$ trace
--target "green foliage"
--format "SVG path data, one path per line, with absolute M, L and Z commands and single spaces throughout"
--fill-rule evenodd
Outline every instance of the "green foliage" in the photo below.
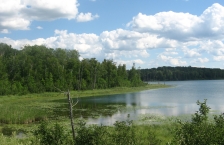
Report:
M 208 68 L 204 68 L 190 67 L 192 66 L 186 67 L 176 67 L 165 66 L 161 67 L 148 69 L 141 69 L 141 79 L 144 81 L 152 81 L 156 80 L 163 81 L 169 80 L 167 81 L 176 80 L 205 80 L 220 79 L 224 79 L 224 70 L 217 68 L 218 69 Z
M 197 105 L 200 105 L 199 112 L 197 111 L 192 117 L 192 121 L 190 122 L 183 122 L 179 121 L 179 126 L 176 130 L 175 136 L 173 142 L 170 144 L 190 145 L 188 144 L 194 145 L 217 144 L 224 144 L 224 138 L 223 140 L 224 132 L 224 119 L 223 115 L 217 116 L 214 117 L 215 123 L 209 122 L 207 116 L 209 112 L 210 108 L 206 105 L 206 100 L 204 100 L 204 102 L 200 103 L 202 102 L 197 101 Z
M 102 126 L 104 125 L 99 126 L 95 125 L 86 125 L 85 121 L 81 120 L 80 119 L 76 125 L 76 137 L 74 143 L 76 145 L 124 145 L 122 144 L 131 145 L 142 145 L 146 144 L 153 145 L 159 145 L 161 142 L 154 134 L 151 130 L 149 126 L 142 128 L 137 128 L 139 127 L 133 125 L 132 121 L 117 121 L 112 127 L 108 126 Z M 53 127 L 49 127 L 49 125 L 45 122 L 41 124 L 40 124 L 38 128 L 34 133 L 37 139 L 32 142 L 35 144 L 39 143 L 44 145 L 67 144 L 65 143 L 70 144 L 72 143 L 71 138 L 71 132 L 70 135 L 65 132 L 64 128 L 57 124 L 56 123 Z
M 128 77 L 131 83 L 131 86 L 134 87 L 146 85 L 141 81 L 140 74 L 140 69 L 137 70 L 135 67 L 135 65 L 134 63 L 132 67 L 130 71 L 129 69 L 129 76 Z
M 103 126 L 98 126 L 94 125 L 86 126 L 86 123 L 82 121 L 79 121 L 77 129 L 77 134 L 75 142 L 75 144 L 80 145 L 102 145 L 100 144 L 109 145 L 124 145 L 122 144 L 131 145 L 139 145 L 143 144 L 156 145 L 160 144 L 161 141 L 156 138 L 154 134 L 150 129 L 150 128 L 145 129 L 141 129 L 140 132 L 138 127 L 133 125 L 132 121 L 117 121 L 115 122 L 113 127 Z
M 192 115 L 192 123 L 198 124 L 203 123 L 207 121 L 208 117 L 207 115 L 208 115 L 210 108 L 207 106 L 206 101 L 207 101 L 205 98 L 204 102 L 200 103 L 202 102 L 197 101 L 197 105 L 199 105 L 199 107 L 200 105 L 199 112 L 197 111 L 194 115 L 193 117 Z
M 132 121 L 125 121 L 127 122 L 123 121 L 116 121 L 114 125 L 115 132 L 110 136 L 112 136 L 112 140 L 115 144 L 120 145 L 121 145 L 125 144 L 132 145 L 136 144 L 136 140 L 134 130 L 132 125 Z
M 140 79 L 140 73 L 134 68 L 127 72 L 125 65 L 116 66 L 116 64 L 113 60 L 109 60 L 105 59 L 102 63 L 99 62 L 94 58 L 79 60 L 79 54 L 76 50 L 58 49 L 47 48 L 46 46 L 40 45 L 31 46 L 27 45 L 21 50 L 17 50 L 12 48 L 6 44 L 0 43 L 0 95 L 23 94 L 29 93 L 54 92 L 58 88 L 61 90 L 80 90 L 101 89 L 117 87 L 124 87 L 135 86 L 133 87 L 144 85 Z
M 47 123 L 46 122 L 42 122 L 38 128 L 38 129 L 34 131 L 34 135 L 36 136 L 36 140 L 33 142 L 35 143 L 39 142 L 42 145 L 65 145 L 70 144 L 72 143 L 70 139 L 69 140 L 69 135 L 62 126 L 56 123 L 53 127 L 49 127 Z
M 79 120 L 77 130 L 76 129 L 77 135 L 75 139 L 75 144 L 78 145 L 92 145 L 105 144 L 107 142 L 106 138 L 107 133 L 106 126 L 98 126 L 94 125 L 90 126 L 87 127 L 85 122 L 83 120 Z

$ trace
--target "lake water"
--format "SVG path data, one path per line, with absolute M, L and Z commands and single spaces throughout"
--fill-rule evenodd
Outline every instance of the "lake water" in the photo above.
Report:
M 124 104 L 128 108 L 122 111 L 118 111 L 112 115 L 108 116 L 100 116 L 98 119 L 88 118 L 88 122 L 98 124 L 112 125 L 115 121 L 119 120 L 119 121 L 127 119 L 128 114 L 130 114 L 130 119 L 135 120 L 140 116 L 146 114 L 155 114 L 165 116 L 176 116 L 186 114 L 192 114 L 196 112 L 199 108 L 196 102 L 198 100 L 202 102 L 205 99 L 207 99 L 207 103 L 211 110 L 217 113 L 224 112 L 224 80 L 205 80 L 201 81 L 172 81 L 164 82 L 168 85 L 172 85 L 174 87 L 162 89 L 148 90 L 134 93 L 130 93 L 118 95 L 113 95 L 97 97 L 84 98 L 80 100 L 80 102 L 91 103 L 96 104 L 94 105 L 101 104 Z

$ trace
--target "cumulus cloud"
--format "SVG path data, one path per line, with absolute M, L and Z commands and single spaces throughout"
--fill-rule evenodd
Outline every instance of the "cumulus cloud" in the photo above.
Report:
M 111 49 L 128 50 L 144 49 L 163 48 L 167 48 L 176 47 L 177 45 L 177 41 L 163 38 L 158 38 L 157 35 L 151 35 L 147 33 L 143 33 L 121 29 L 116 29 L 118 30 L 109 31 L 105 31 L 100 35 L 103 46 Z
M 200 16 L 193 15 L 188 13 L 179 13 L 171 11 L 167 12 L 161 12 L 154 15 L 148 15 L 140 13 L 136 16 L 132 18 L 134 19 L 126 25 L 131 28 L 133 30 L 140 32 L 146 32 L 156 34 L 161 37 L 164 37 L 177 40 L 179 41 L 183 41 L 196 40 L 206 38 L 219 38 L 224 36 L 224 7 L 217 3 L 215 3 L 210 7 L 205 10 Z
M 207 58 L 198 58 L 196 59 L 195 59 L 191 62 L 194 63 L 205 63 L 209 61 L 209 59 Z
M 121 64 L 126 64 L 127 67 L 128 65 L 130 69 L 132 65 L 133 66 L 134 63 L 136 67 L 137 65 L 137 67 L 143 64 L 145 64 L 145 62 L 140 59 L 128 60 L 118 60 L 120 59 L 116 60 L 116 61 L 118 65 Z
M 205 10 L 202 14 L 198 16 L 187 13 L 165 12 L 158 13 L 154 15 L 147 15 L 140 13 L 136 16 L 135 16 L 131 22 L 127 24 L 130 29 L 117 29 L 110 31 L 103 31 L 100 35 L 92 34 L 80 34 L 70 33 L 65 30 L 55 30 L 54 35 L 48 38 L 40 38 L 32 40 L 25 39 L 21 40 L 13 40 L 9 38 L 0 38 L 0 42 L 7 43 L 18 49 L 27 44 L 32 45 L 39 45 L 43 44 L 52 48 L 62 48 L 75 49 L 79 51 L 82 58 L 87 58 L 94 57 L 100 60 L 105 59 L 112 59 L 117 62 L 123 62 L 132 67 L 133 62 L 140 65 L 153 64 L 159 66 L 160 62 L 176 66 L 185 66 L 189 63 L 197 64 L 199 66 L 204 63 L 209 62 L 209 60 L 222 61 L 224 60 L 224 9 L 220 4 L 214 4 Z M 67 0 L 68 4 L 73 4 L 72 8 L 76 8 L 77 12 L 69 10 L 64 10 L 60 9 L 56 12 L 57 16 L 53 14 L 41 17 L 40 13 L 36 12 L 40 5 L 43 4 L 47 1 L 42 1 L 30 4 L 25 0 L 21 5 L 20 1 L 9 0 L 5 6 L 0 5 L 0 33 L 8 33 L 12 29 L 29 29 L 30 22 L 33 20 L 46 20 L 50 16 L 49 20 L 61 18 L 76 19 L 80 22 L 90 21 L 98 17 L 98 15 L 93 15 L 90 13 L 78 13 L 77 8 L 78 4 L 76 0 Z M 60 6 L 57 2 L 54 6 L 50 1 L 52 7 L 43 7 L 43 9 L 50 9 L 53 11 Z M 19 11 L 13 11 L 12 3 L 17 4 L 14 9 Z M 30 14 L 26 13 L 29 9 L 33 9 Z M 149 58 L 156 58 L 153 60 L 145 61 Z M 18 18 L 19 22 L 17 19 L 8 19 L 11 18 Z M 66 6 L 65 4 L 62 8 Z M 4 16 L 9 15 L 9 17 Z
M 200 41 L 198 42 L 199 50 L 206 52 L 215 56 L 219 56 L 224 55 L 224 39 L 220 39 L 218 40 L 214 40 Z
M 185 57 L 198 57 L 202 55 L 198 52 L 196 51 L 198 50 L 190 49 L 187 49 L 183 50 Z
M 224 61 L 224 55 L 222 56 L 215 56 L 212 58 L 216 61 Z
M 99 17 L 99 15 L 95 14 L 97 15 L 93 15 L 90 13 L 81 13 L 77 16 L 77 20 L 76 18 L 77 22 L 84 22 L 91 21 Z
M 44 29 L 40 26 L 35 27 L 38 29 Z
M 77 19 L 78 22 L 84 22 L 93 20 L 99 17 L 98 15 L 93 15 L 90 13 L 80 13 L 78 16 L 78 7 L 79 5 L 77 0 L 23 0 L 0 0 L 1 5 L 0 6 L 0 32 L 4 32 L 12 30 L 29 30 L 29 27 L 32 21 L 36 20 L 37 21 L 49 21 L 58 19 L 63 18 L 70 20 L 73 19 Z
M 150 56 L 148 52 L 145 50 L 134 50 L 130 51 L 122 50 L 109 50 L 105 48 L 104 54 L 105 52 L 105 56 L 108 60 L 109 59 L 113 58 L 111 59 L 117 60 L 121 58 L 126 59 L 141 58 L 148 58 Z
M 102 48 L 99 42 L 99 36 L 98 36 L 94 34 L 81 34 L 69 33 L 65 30 L 55 30 L 55 36 L 44 39 L 42 38 L 31 40 L 24 39 L 22 40 L 13 40 L 9 38 L 0 38 L 0 42 L 3 42 L 12 45 L 13 48 L 21 49 L 24 45 L 45 45 L 48 47 L 55 48 L 74 49 L 79 51 L 83 58 L 84 57 L 95 57 L 101 54 Z
M 78 13 L 78 7 L 77 9 L 78 4 L 77 0 L 56 0 L 52 1 L 40 0 L 21 0 L 21 5 L 25 5 L 25 8 L 21 9 L 20 11 L 22 14 L 23 15 L 30 19 L 30 18 L 33 20 L 53 20 L 61 18 L 74 19 Z
M 8 29 L 4 29 L 0 31 L 0 33 L 5 33 L 5 34 L 9 33 Z
M 77 16 L 78 11 L 77 5 L 78 6 L 77 0 L 63 0 L 63 2 L 60 0 L 49 1 L 41 0 L 10 0 L 4 1 L 6 0 L 0 0 L 1 5 L 0 6 L 0 31 L 5 30 L 28 30 L 32 20 L 53 20 L 61 18 L 73 19 Z
M 21 10 L 26 8 L 24 4 L 19 0 L 10 0 L 4 1 L 6 0 L 0 0 L 1 5 L 0 6 L 0 31 L 9 31 L 10 29 L 14 29 L 27 30 L 29 25 L 30 25 L 30 21 L 23 17 L 23 14 L 21 14 Z
M 161 54 L 157 56 L 158 59 L 166 62 L 171 65 L 176 66 L 186 66 L 187 64 L 187 62 L 186 61 L 182 61 L 181 58 L 175 58 L 170 56 L 166 56 L 162 54 Z
M 134 61 L 137 64 L 144 64 L 144 62 L 141 58 L 147 58 L 150 56 L 146 49 L 115 49 L 113 47 L 109 47 L 105 45 L 104 46 L 103 40 L 106 38 L 102 35 L 98 36 L 95 34 L 87 34 L 83 33 L 83 34 L 68 33 L 67 30 L 55 30 L 54 35 L 54 36 L 44 39 L 45 38 L 40 38 L 32 40 L 25 39 L 19 40 L 13 40 L 9 38 L 0 38 L 0 42 L 3 42 L 9 44 L 14 48 L 20 49 L 26 45 L 46 45 L 47 47 L 54 48 L 74 49 L 78 50 L 82 58 L 88 58 L 95 57 L 99 59 L 99 60 L 103 60 L 104 58 L 108 59 L 112 59 L 117 62 L 126 61 L 127 61 L 131 66 Z M 135 37 L 133 35 L 131 38 Z M 122 41 L 126 41 L 125 39 Z M 121 48 L 123 47 L 117 46 Z M 114 41 L 116 40 L 111 40 Z

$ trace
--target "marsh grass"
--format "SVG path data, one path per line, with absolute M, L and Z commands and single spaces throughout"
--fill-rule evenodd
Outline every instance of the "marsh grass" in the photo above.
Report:
M 48 93 L 34 94 L 20 95 L 16 95 L 0 96 L 0 133 L 1 135 L 2 129 L 6 124 L 9 128 L 13 127 L 15 131 L 17 131 L 22 128 L 28 133 L 33 131 L 32 130 L 36 128 L 36 123 L 45 120 L 52 121 L 65 122 L 69 126 L 67 114 L 60 116 L 56 110 L 67 112 L 67 97 L 63 93 L 53 92 Z M 124 87 L 120 88 L 115 88 L 109 89 L 99 90 L 75 91 L 70 92 L 74 100 L 78 97 L 101 96 L 105 96 L 115 94 L 120 94 L 130 92 L 136 92 L 144 90 L 153 89 L 164 88 L 171 87 L 166 85 L 160 84 L 155 84 L 153 85 L 149 85 L 141 87 L 129 88 Z M 86 112 L 86 117 L 91 116 L 96 118 L 103 114 L 107 115 L 111 115 L 117 111 L 122 109 L 122 104 L 113 105 L 107 104 L 103 106 L 96 105 L 98 106 L 93 105 L 89 108 L 85 106 L 81 106 L 75 109 L 75 113 L 80 115 L 80 112 Z M 7 136 L 0 135 L 1 144 L 29 144 L 32 137 L 33 136 L 26 136 L 30 139 L 18 139 L 15 135 L 10 137 L 5 137 Z M 94 113 L 88 113 L 90 109 L 96 112 Z
M 44 107 L 44 102 L 41 107 L 41 104 L 40 106 L 41 101 L 38 101 L 38 98 L 33 98 L 26 96 L 5 96 L 1 98 L 0 99 L 0 104 L 1 102 L 0 109 L 0 115 L 1 113 L 0 119 L 0 123 L 7 124 L 26 124 L 31 123 L 37 121 L 45 120 L 47 119 L 49 114 L 47 108 Z
M 144 86 L 138 87 L 118 87 L 107 89 L 101 89 L 91 90 L 79 91 L 81 92 L 76 91 L 72 91 L 71 94 L 71 95 L 76 96 L 82 97 L 99 96 L 104 96 L 116 94 L 122 94 L 126 93 L 137 92 L 145 90 L 158 89 L 171 87 L 173 86 L 161 84 L 149 84 Z
M 58 112 L 57 110 L 67 112 L 66 107 L 67 109 L 67 103 L 66 96 L 62 93 L 52 92 L 50 93 L 34 94 L 30 94 L 19 96 L 15 96 L 11 95 L 5 96 L 0 97 L 0 123 L 7 124 L 26 124 L 38 121 L 55 118 Z M 109 89 L 89 90 L 83 91 L 77 92 L 79 91 L 71 91 L 71 97 L 72 95 L 74 100 L 76 97 L 99 96 L 105 95 L 120 94 L 130 92 L 135 92 L 143 90 L 152 89 L 171 87 L 166 85 L 160 84 L 152 84 L 147 86 L 127 88 L 129 87 L 120 87 Z M 97 105 L 97 106 L 92 105 L 91 107 L 79 106 L 79 104 L 76 108 L 80 115 L 80 110 L 82 111 L 84 116 L 90 115 L 96 117 L 102 114 L 112 115 L 114 113 L 120 108 L 116 107 L 111 107 L 108 103 L 108 106 L 101 106 Z M 89 109 L 85 109 L 88 108 L 95 111 L 95 113 L 88 114 Z M 96 110 L 100 110 L 99 112 Z

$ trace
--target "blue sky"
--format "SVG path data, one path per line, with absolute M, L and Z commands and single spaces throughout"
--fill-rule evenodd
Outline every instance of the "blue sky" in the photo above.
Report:
M 129 69 L 133 63 L 142 68 L 149 68 L 163 66 L 191 66 L 200 67 L 219 68 L 224 69 L 224 0 L 137 0 L 53 0 L 0 0 L 0 42 L 10 44 L 13 48 L 20 49 L 25 45 L 44 45 L 53 48 L 75 49 L 79 51 L 81 58 L 90 58 L 94 57 L 101 61 L 104 59 L 112 59 L 119 64 L 125 63 Z

